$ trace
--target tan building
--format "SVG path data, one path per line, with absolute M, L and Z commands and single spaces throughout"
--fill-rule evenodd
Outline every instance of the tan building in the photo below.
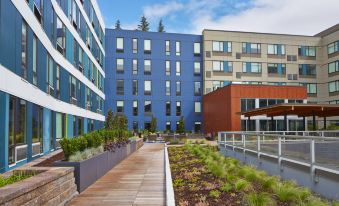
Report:
M 231 31 L 207 30 L 203 30 L 204 66 L 204 94 L 207 94 L 230 83 L 237 84 L 256 84 L 279 85 L 299 85 L 307 87 L 308 102 L 317 103 L 339 103 L 339 24 L 313 36 L 292 35 L 284 34 L 275 34 Z M 258 117 L 257 124 L 258 128 L 260 119 L 266 119 Z

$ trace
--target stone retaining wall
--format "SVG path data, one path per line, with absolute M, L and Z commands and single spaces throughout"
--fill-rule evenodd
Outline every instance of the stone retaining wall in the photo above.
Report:
M 74 197 L 78 194 L 75 183 L 73 172 L 74 168 L 45 167 L 44 167 L 25 167 L 18 169 L 11 172 L 12 173 L 20 172 L 25 173 L 39 173 L 34 176 L 13 184 L 0 188 L 0 205 L 19 205 L 28 206 L 42 205 L 55 206 L 64 205 Z

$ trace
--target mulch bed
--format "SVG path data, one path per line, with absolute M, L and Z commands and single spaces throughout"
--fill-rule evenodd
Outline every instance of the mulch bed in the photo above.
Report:
M 184 149 L 184 147 L 169 147 L 169 156 L 173 181 L 175 196 L 176 205 L 180 206 L 203 205 L 217 206 L 226 205 L 242 205 L 243 194 L 232 192 L 227 193 L 225 192 L 221 192 L 219 197 L 212 197 L 209 193 L 213 190 L 218 190 L 224 183 L 221 179 L 217 178 L 206 169 L 201 160 Z

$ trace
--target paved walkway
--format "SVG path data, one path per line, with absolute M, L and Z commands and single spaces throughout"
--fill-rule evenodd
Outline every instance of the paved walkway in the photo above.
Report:
M 164 144 L 146 144 L 111 170 L 95 183 L 74 199 L 72 201 L 69 205 L 77 205 L 81 206 L 88 205 L 102 206 L 105 205 L 136 205 L 150 206 L 155 205 L 165 205 L 166 200 L 165 199 L 165 175 Z

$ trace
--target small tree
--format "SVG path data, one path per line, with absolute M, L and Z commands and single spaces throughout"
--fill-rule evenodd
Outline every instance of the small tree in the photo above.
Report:
M 182 115 L 178 124 L 177 133 L 181 134 L 185 132 L 185 125 L 184 118 Z
M 145 31 L 149 31 L 149 22 L 148 22 L 146 17 L 144 15 L 141 17 L 140 24 L 138 26 L 138 30 Z
M 155 133 L 157 128 L 157 118 L 153 116 L 151 120 L 150 127 L 150 131 L 151 133 Z
M 158 32 L 165 32 L 165 30 L 162 19 L 159 21 L 158 30 Z
M 110 109 L 107 114 L 105 125 L 105 129 L 112 130 L 113 128 L 113 122 L 114 118 L 113 111 Z
M 119 19 L 118 19 L 115 25 L 115 29 L 116 29 L 120 30 L 121 28 L 121 24 Z
M 125 115 L 114 115 L 113 120 L 113 127 L 112 125 L 113 130 L 127 130 L 128 121 Z

